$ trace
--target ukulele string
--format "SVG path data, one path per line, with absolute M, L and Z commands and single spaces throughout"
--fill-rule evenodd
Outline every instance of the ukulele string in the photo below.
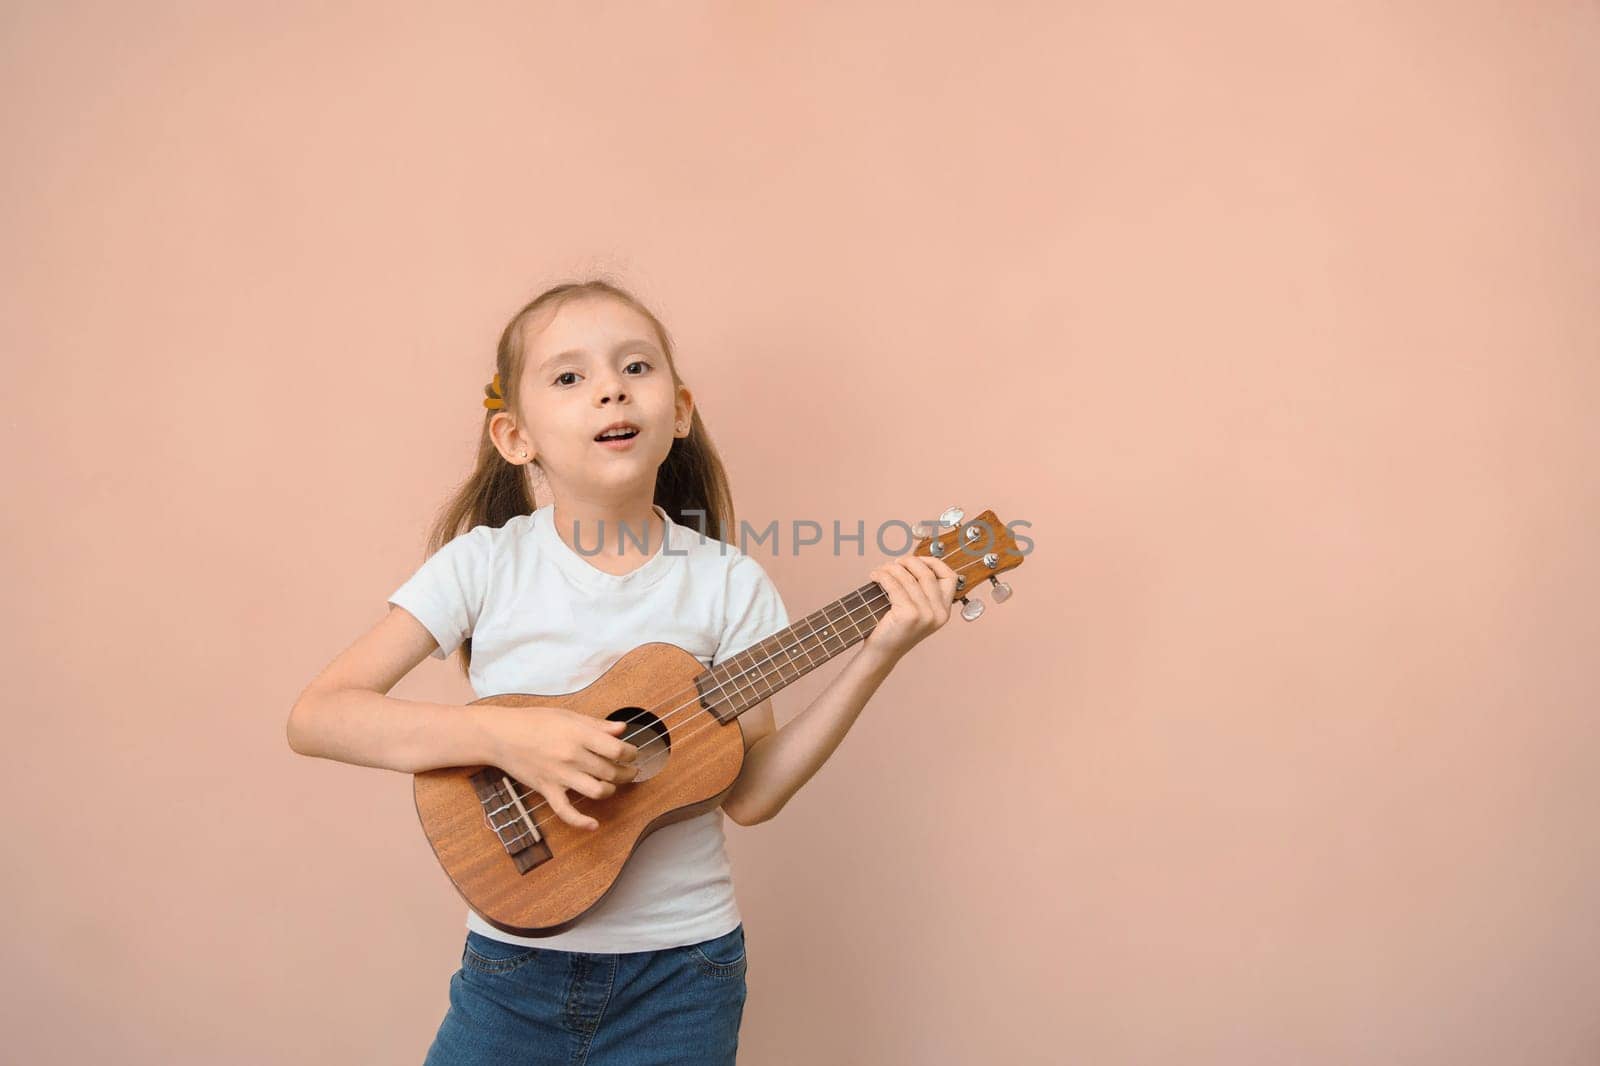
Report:
M 698 712 L 711 713 L 709 709 L 701 706 L 702 700 L 723 689 L 728 682 L 721 682 L 705 691 L 697 698 L 683 703 L 657 717 L 669 735 L 675 727 L 666 724 L 675 714 L 687 708 L 698 708 L 681 722 L 676 723 L 676 728 L 680 728 L 690 723 Z M 846 619 L 852 625 L 858 624 L 853 614 L 864 609 L 870 616 L 880 596 L 886 596 L 886 592 L 875 584 L 875 591 L 863 597 L 860 605 L 848 609 Z M 652 733 L 651 738 L 638 745 L 638 750 L 643 751 L 652 745 L 664 741 L 662 735 L 646 727 L 618 738 L 627 741 L 648 731 Z M 493 816 L 511 808 L 515 802 L 508 802 L 487 812 L 491 825 L 497 832 L 519 823 L 520 818 L 514 818 L 503 826 L 497 826 L 492 820 Z M 653 760 L 670 753 L 670 749 L 664 746 L 662 750 L 654 753 L 638 763 L 641 767 L 648 766 Z M 512 790 L 517 800 L 526 800 L 537 791 L 531 787 L 523 786 L 529 788 L 525 793 Z M 661 703 L 667 703 L 689 692 L 690 688 L 685 688 L 663 699 Z M 548 801 L 544 801 L 528 809 L 529 815 L 548 805 Z M 639 720 L 643 716 L 633 716 L 623 720 L 630 724 Z M 580 798 L 592 798 L 579 793 L 573 802 Z M 515 786 L 522 786 L 522 782 L 512 779 Z M 535 825 L 540 827 L 544 824 L 536 820 Z M 838 625 L 840 621 L 834 620 L 830 625 Z M 678 739 L 686 740 L 695 733 Z M 646 709 L 647 714 L 653 709 Z
M 865 611 L 867 615 L 871 615 L 878 605 L 889 599 L 887 591 L 881 584 L 873 581 L 873 590 L 861 596 L 861 604 L 847 609 L 844 622 L 859 629 L 859 621 L 853 616 L 859 611 Z M 701 706 L 701 697 L 717 692 L 727 686 L 728 680 L 724 681 L 660 716 L 663 724 L 679 711 L 689 708 L 695 709 L 684 721 L 676 724 L 681 727 L 701 712 L 711 714 L 711 709 Z M 965 570 L 984 563 L 979 559 L 951 569 L 958 576 Z M 662 736 L 654 735 L 638 747 L 642 750 L 653 743 L 662 741 Z M 660 701 L 664 703 L 690 692 L 691 688 L 686 688 Z M 625 735 L 621 739 L 628 740 L 646 731 L 642 729 Z M 800 645 L 797 643 L 794 648 L 784 647 L 780 649 L 787 656 Z M 828 620 L 823 628 L 842 624 L 837 620 Z M 639 720 L 641 716 L 633 716 L 625 720 L 630 724 Z M 768 675 L 764 672 L 759 675 L 759 680 L 766 680 Z M 808 659 L 804 665 L 809 669 L 812 665 Z M 773 655 L 764 657 L 769 661 L 777 656 Z M 790 664 L 797 662 L 790 654 Z M 669 726 L 667 732 L 672 732 Z
M 723 682 L 708 690 L 695 699 L 686 702 L 659 717 L 669 735 L 674 726 L 666 726 L 666 721 L 678 712 L 687 708 L 696 708 L 681 722 L 677 723 L 676 728 L 680 728 L 690 723 L 700 713 L 712 714 L 709 708 L 701 706 L 702 698 L 724 687 Z M 887 591 L 880 585 L 874 582 L 874 592 L 862 597 L 862 605 L 847 610 L 847 617 L 851 624 L 856 624 L 853 614 L 864 607 L 870 615 L 877 604 L 887 598 Z M 492 821 L 492 816 L 509 809 L 514 803 L 507 803 L 486 813 L 490 826 L 498 833 L 518 823 L 519 819 L 514 819 L 503 826 L 498 826 Z M 670 748 L 663 746 L 661 750 L 652 754 L 639 765 L 647 766 L 657 759 L 670 754 Z M 538 790 L 529 787 L 526 792 L 517 792 L 515 786 L 512 790 L 517 799 L 525 801 Z M 638 746 L 641 751 L 658 742 L 664 742 L 664 738 L 658 734 Z M 958 574 L 967 569 L 982 564 L 980 559 L 952 569 Z M 530 817 L 536 811 L 548 805 L 548 800 L 544 800 L 527 810 Z M 665 703 L 678 696 L 691 691 L 687 688 L 660 701 Z M 627 740 L 646 731 L 642 729 L 621 738 Z M 576 805 L 578 800 L 589 797 L 579 792 L 572 802 Z M 685 741 L 700 731 L 696 731 L 678 739 Z M 625 720 L 630 723 L 639 720 L 638 715 Z M 709 728 L 721 722 L 717 721 L 700 728 Z M 543 824 L 535 820 L 534 825 L 542 828 Z M 514 786 L 523 783 L 513 781 Z
M 494 822 L 493 816 L 514 807 L 514 801 L 505 803 L 486 813 L 485 820 L 490 827 L 509 849 L 524 839 L 532 839 L 520 816 L 513 816 L 504 826 Z M 709 708 L 701 707 L 699 699 L 683 703 L 659 719 L 665 724 L 666 719 L 686 708 L 693 707 L 699 708 L 675 726 L 666 726 L 666 732 L 671 735 L 673 728 L 681 729 L 691 724 L 699 713 L 713 714 Z M 536 813 L 550 804 L 540 793 L 540 803 L 525 806 L 528 818 L 536 828 L 543 830 L 550 823 L 536 818 Z M 522 782 L 507 778 L 512 782 L 511 792 L 520 801 L 525 802 L 538 792 L 532 786 L 523 786 Z M 636 763 L 642 768 L 650 766 L 657 760 L 670 754 L 671 749 L 663 743 L 662 748 Z M 680 744 L 708 729 L 716 727 L 721 722 L 714 719 L 691 732 L 677 738 Z M 864 607 L 870 616 L 874 604 L 869 600 L 878 600 L 880 593 L 876 592 L 864 597 L 861 606 L 849 609 L 851 614 Z M 584 799 L 595 799 L 569 786 L 562 787 L 575 793 L 570 801 L 576 810 L 580 801 Z M 664 739 L 660 734 L 653 731 L 651 738 L 637 747 L 641 752 Z M 518 833 L 509 840 L 500 835 L 506 830 L 514 826 L 520 827 Z M 625 740 L 643 733 L 648 729 L 642 729 L 621 738 Z M 723 687 L 719 685 L 706 691 L 706 696 Z M 635 716 L 626 720 L 630 723 L 639 719 Z M 518 790 L 523 787 L 527 787 L 526 793 Z
M 668 735 L 692 722 L 699 713 L 715 715 L 701 704 L 704 698 L 722 689 L 727 682 L 720 683 L 658 717 Z M 862 604 L 847 609 L 846 620 L 852 625 L 856 624 L 855 613 L 863 609 L 870 615 L 877 605 L 888 599 L 887 592 L 880 584 L 874 582 L 874 591 L 862 597 Z M 621 737 L 626 741 L 647 731 L 654 733 L 650 739 L 639 745 L 640 752 L 659 741 L 663 747 L 637 763 L 641 768 L 649 766 L 656 760 L 670 753 L 670 749 L 665 746 L 665 738 L 646 727 Z M 493 816 L 511 808 L 514 800 L 485 813 L 486 820 L 497 836 L 506 829 L 521 822 L 519 817 L 502 826 L 493 822 Z M 541 830 L 547 823 L 534 818 L 536 812 L 549 805 L 548 801 L 541 798 L 541 802 L 526 809 L 527 817 Z M 518 801 L 525 801 L 538 791 L 530 786 L 524 793 L 517 790 L 523 783 L 514 781 L 511 791 Z M 682 743 L 706 729 L 722 724 L 719 719 L 677 739 Z M 696 708 L 682 721 L 672 725 L 667 724 L 668 720 L 685 708 Z M 983 565 L 981 558 L 952 569 L 959 575 L 964 570 Z M 686 688 L 660 701 L 665 703 L 687 693 L 691 690 Z M 579 792 L 571 801 L 575 809 L 579 800 L 595 798 Z M 508 847 L 525 835 L 525 831 L 506 843 Z M 639 720 L 641 716 L 634 716 L 624 720 L 630 724 Z

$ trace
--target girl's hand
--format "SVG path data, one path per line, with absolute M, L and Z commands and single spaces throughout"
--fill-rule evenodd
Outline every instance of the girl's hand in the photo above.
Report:
M 619 784 L 633 780 L 637 773 L 638 747 L 618 737 L 627 729 L 627 722 L 595 719 L 579 712 L 552 706 L 505 707 L 487 704 L 486 708 L 495 766 L 541 795 L 559 818 L 577 828 L 598 829 L 599 821 L 576 810 L 566 795 L 567 788 L 599 800 L 615 793 Z
M 897 661 L 913 647 L 947 622 L 950 616 L 956 581 L 955 571 L 940 558 L 910 554 L 893 559 L 871 571 L 871 577 L 887 592 L 891 606 L 864 641 L 863 648 Z

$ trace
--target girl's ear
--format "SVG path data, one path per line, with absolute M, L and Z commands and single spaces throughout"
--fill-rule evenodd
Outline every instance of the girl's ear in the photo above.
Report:
M 492 442 L 505 460 L 514 465 L 522 465 L 531 462 L 535 457 L 532 443 L 516 424 L 514 417 L 503 411 L 491 415 L 488 425 L 488 432 Z
M 675 404 L 675 426 L 682 426 L 681 431 L 675 428 L 675 435 L 679 437 L 687 437 L 691 429 L 694 399 L 693 394 L 686 386 L 680 385 L 677 390 L 677 396 Z

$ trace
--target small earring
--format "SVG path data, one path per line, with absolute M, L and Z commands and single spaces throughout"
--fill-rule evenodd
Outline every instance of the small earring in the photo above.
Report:
M 519 457 L 526 459 L 527 455 L 526 450 L 521 450 L 523 451 L 519 451 Z

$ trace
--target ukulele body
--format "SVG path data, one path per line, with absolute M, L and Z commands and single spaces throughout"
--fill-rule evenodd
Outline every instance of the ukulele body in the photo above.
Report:
M 539 793 L 519 784 L 516 792 L 528 794 L 520 806 L 511 800 L 499 769 L 483 766 L 442 768 L 413 775 L 416 811 L 437 859 L 467 904 L 494 927 L 516 936 L 544 937 L 566 930 L 608 893 L 633 850 L 655 829 L 717 809 L 738 778 L 744 758 L 744 738 L 737 717 L 724 721 L 708 710 L 695 681 L 706 670 L 692 654 L 673 644 L 654 642 L 633 649 L 584 689 L 563 695 L 504 694 L 477 699 L 472 704 L 560 706 L 599 719 L 634 720 L 620 737 L 639 747 L 640 776 L 599 801 L 569 789 L 569 800 L 600 823 L 598 830 L 577 829 L 560 819 Z M 491 827 L 486 816 L 499 807 L 493 817 L 501 832 Z

